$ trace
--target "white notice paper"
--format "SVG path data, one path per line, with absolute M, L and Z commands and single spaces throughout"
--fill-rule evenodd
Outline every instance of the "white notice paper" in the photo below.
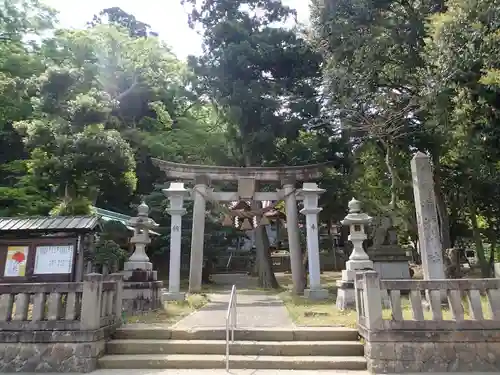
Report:
M 34 274 L 71 274 L 73 263 L 73 245 L 64 245 L 62 246 L 37 246 L 36 251 Z

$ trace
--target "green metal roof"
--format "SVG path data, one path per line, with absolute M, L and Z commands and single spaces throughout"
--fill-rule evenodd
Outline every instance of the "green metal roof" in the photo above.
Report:
M 133 232 L 134 228 L 128 225 L 128 221 L 132 218 L 130 216 L 112 211 L 111 211 L 96 207 L 93 207 L 94 210 L 99 219 L 106 222 L 109 221 L 116 221 L 120 222 L 130 230 Z M 150 230 L 149 233 L 153 235 L 161 235 L 158 233 Z

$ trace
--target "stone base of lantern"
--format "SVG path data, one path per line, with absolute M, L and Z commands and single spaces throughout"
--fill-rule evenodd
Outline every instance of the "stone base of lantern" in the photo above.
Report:
M 132 281 L 124 282 L 123 297 L 123 308 L 126 313 L 133 315 L 139 314 L 150 311 L 160 309 L 163 303 L 162 298 L 162 294 L 163 282 L 159 281 L 136 282 Z
M 350 260 L 346 262 L 346 270 L 342 270 L 342 279 L 337 282 L 337 286 L 338 290 L 337 295 L 336 305 L 339 310 L 354 309 L 355 307 L 355 293 L 354 282 L 356 273 L 362 271 L 369 270 L 373 270 L 373 262 L 369 260 Z
M 185 293 L 181 292 L 166 292 L 162 295 L 164 301 L 184 301 L 185 299 Z
M 346 269 L 342 271 L 342 281 L 354 281 L 356 272 L 367 270 L 373 270 L 373 266 L 374 266 L 372 261 L 367 259 L 368 260 L 350 260 L 346 262 Z
M 152 263 L 148 261 L 132 261 L 130 260 L 124 263 L 124 270 L 128 271 L 137 270 L 137 269 L 150 271 L 154 268 L 153 267 Z
M 139 261 L 127 261 L 124 265 L 124 271 L 121 272 L 124 274 L 124 280 L 129 281 L 141 282 L 152 281 L 157 281 L 157 271 L 153 271 L 153 267 L 151 262 Z
M 304 297 L 311 300 L 323 300 L 328 299 L 329 294 L 327 290 L 323 289 L 305 289 L 304 292 Z
M 346 281 L 338 280 L 337 283 L 337 292 L 336 307 L 341 311 L 349 309 L 355 309 L 356 304 L 355 301 L 355 294 L 354 281 Z

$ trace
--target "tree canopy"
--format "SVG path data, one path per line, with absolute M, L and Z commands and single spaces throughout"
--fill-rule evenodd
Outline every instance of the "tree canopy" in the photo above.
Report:
M 190 12 L 185 22 L 202 33 L 203 52 L 182 62 L 148 23 L 116 6 L 101 10 L 80 30 L 55 28 L 57 13 L 37 0 L 0 1 L 0 209 L 3 216 L 89 213 L 93 205 L 131 215 L 140 200 L 147 199 L 162 236 L 151 246 L 153 254 L 162 254 L 168 247 L 170 218 L 164 211 L 168 203 L 158 189 L 166 180 L 150 158 L 193 164 L 240 166 L 281 166 L 329 162 L 318 184 L 328 190 L 321 198 L 323 227 L 330 228 L 345 216 L 348 200 L 354 195 L 371 215 L 391 214 L 403 243 L 418 243 L 410 168 L 411 156 L 418 150 L 430 154 L 434 170 L 435 192 L 443 247 L 470 246 L 476 250 L 485 276 L 489 271 L 500 231 L 499 144 L 500 37 L 498 33 L 500 4 L 498 0 L 351 1 L 343 0 L 311 0 L 310 25 L 297 24 L 295 11 L 277 0 L 182 0 Z M 260 225 L 256 230 L 261 286 L 278 286 L 272 274 L 266 233 Z M 225 228 L 212 219 L 205 241 L 223 250 L 242 232 Z M 183 239 L 187 253 L 191 221 L 187 214 Z M 277 186 L 261 185 L 267 191 Z

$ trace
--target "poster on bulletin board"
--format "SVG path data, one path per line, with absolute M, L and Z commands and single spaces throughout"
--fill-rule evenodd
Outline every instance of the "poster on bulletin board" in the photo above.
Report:
M 7 252 L 7 256 L 4 271 L 4 277 L 24 277 L 26 273 L 26 264 L 29 250 L 29 246 L 8 246 Z
M 74 249 L 73 245 L 65 245 L 61 246 L 37 246 L 36 251 L 34 274 L 69 274 L 72 272 L 73 262 L 73 255 Z

